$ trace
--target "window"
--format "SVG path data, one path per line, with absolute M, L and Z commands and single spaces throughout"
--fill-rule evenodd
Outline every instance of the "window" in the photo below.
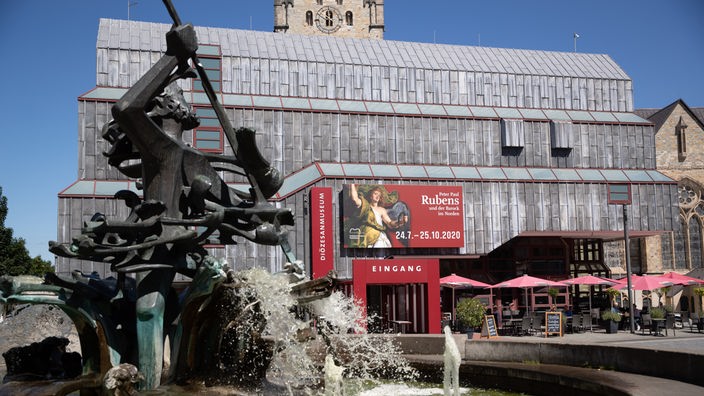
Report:
M 200 121 L 200 126 L 194 130 L 193 143 L 194 147 L 200 150 L 208 152 L 223 153 L 223 136 L 220 124 L 214 109 L 210 107 L 196 107 L 196 113 Z
M 200 62 L 214 90 L 217 92 L 221 91 L 221 60 L 220 47 L 218 46 L 199 44 L 198 55 Z M 199 76 L 193 80 L 192 90 L 203 92 L 204 90 L 203 84 Z
M 687 125 L 683 121 L 681 116 L 679 121 L 675 128 L 675 132 L 677 140 L 678 157 L 681 162 L 686 158 L 687 154 L 686 145 L 686 131 Z
M 523 120 L 509 119 L 501 119 L 501 128 L 502 148 L 511 147 L 516 148 L 525 146 L 525 136 Z
M 704 257 L 703 239 L 702 225 L 704 221 L 704 201 L 702 198 L 702 187 L 692 180 L 685 179 L 680 181 L 679 190 L 679 206 L 680 210 L 681 230 L 674 232 L 675 269 L 694 269 L 703 267 Z
M 347 11 L 345 15 L 346 23 L 347 26 L 352 26 L 353 24 L 353 15 L 351 11 Z
M 308 26 L 312 26 L 313 24 L 313 15 L 312 11 L 307 11 L 306 14 L 306 25 Z
M 551 121 L 550 125 L 551 147 L 553 149 L 571 149 L 573 146 L 573 138 L 574 134 L 573 129 L 573 125 L 571 122 Z
M 210 107 L 195 107 L 196 114 L 199 118 L 200 124 L 193 132 L 193 146 L 198 149 L 204 151 L 218 153 L 223 153 L 223 136 L 221 127 L 215 111 Z M 199 44 L 198 52 L 199 60 L 212 87 L 215 92 L 220 92 L 222 89 L 221 54 L 219 46 L 203 44 Z M 199 77 L 193 79 L 193 91 L 205 91 L 202 80 Z
M 320 5 L 324 4 L 323 3 L 323 0 L 317 0 L 317 4 Z
M 701 219 L 697 216 L 691 216 L 688 222 L 689 245 L 688 247 L 690 259 L 691 260 L 689 268 L 693 269 L 702 267 L 702 236 L 701 227 L 702 229 Z
M 224 248 L 225 246 L 221 243 L 220 238 L 220 234 L 218 230 L 216 230 L 208 236 L 206 241 L 204 247 L 209 248 Z M 199 237 L 207 231 L 207 227 L 199 226 L 194 229 Z
M 661 235 L 661 241 L 662 263 L 662 268 L 670 270 L 674 269 L 673 242 L 673 232 L 668 232 Z
M 343 0 L 337 0 L 337 5 L 343 5 Z

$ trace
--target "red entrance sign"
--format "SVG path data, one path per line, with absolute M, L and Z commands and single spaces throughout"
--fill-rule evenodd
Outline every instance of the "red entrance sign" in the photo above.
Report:
M 311 250 L 311 255 L 312 277 L 316 279 L 327 275 L 329 271 L 334 270 L 333 231 L 332 187 L 313 187 L 310 192 Z
M 361 302 L 366 316 L 367 296 L 367 285 L 382 284 L 405 284 L 414 283 L 425 284 L 427 288 L 427 304 L 424 311 L 427 322 L 428 333 L 439 334 L 441 329 L 439 271 L 439 259 L 375 259 L 373 260 L 353 260 L 353 296 Z
M 463 191 L 461 186 L 393 185 L 361 185 L 352 184 L 343 186 L 342 202 L 343 206 L 343 246 L 349 248 L 458 247 L 465 246 L 464 228 Z

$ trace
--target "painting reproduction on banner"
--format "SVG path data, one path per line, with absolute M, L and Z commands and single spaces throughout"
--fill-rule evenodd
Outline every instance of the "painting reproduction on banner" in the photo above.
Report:
M 350 184 L 343 186 L 342 198 L 343 206 L 343 244 L 345 248 L 389 248 L 422 247 L 464 247 L 464 224 L 462 190 L 461 186 L 392 185 L 372 184 Z

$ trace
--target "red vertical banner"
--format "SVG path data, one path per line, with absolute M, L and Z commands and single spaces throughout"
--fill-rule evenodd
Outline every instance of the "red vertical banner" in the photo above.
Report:
M 311 258 L 312 276 L 315 279 L 328 275 L 329 271 L 334 270 L 333 225 L 332 187 L 312 187 L 310 193 Z

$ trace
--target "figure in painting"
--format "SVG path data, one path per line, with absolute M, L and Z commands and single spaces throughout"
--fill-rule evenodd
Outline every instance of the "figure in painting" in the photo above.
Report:
M 348 197 L 356 208 L 355 217 L 346 228 L 348 239 L 348 247 L 375 248 L 391 248 L 393 245 L 387 233 L 388 229 L 395 230 L 403 228 L 409 222 L 409 211 L 406 204 L 398 201 L 398 196 L 396 192 L 390 194 L 383 185 L 372 185 L 358 186 L 351 183 L 348 190 Z

